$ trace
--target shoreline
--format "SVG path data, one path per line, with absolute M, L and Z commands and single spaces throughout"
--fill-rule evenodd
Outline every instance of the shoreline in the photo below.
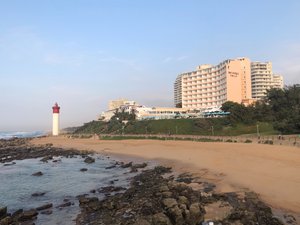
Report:
M 299 172 L 300 164 L 297 160 L 300 156 L 297 148 L 282 146 L 265 146 L 252 144 L 226 143 L 195 143 L 183 141 L 154 141 L 150 140 L 108 141 L 89 139 L 70 139 L 63 137 L 48 137 L 44 138 L 37 138 L 32 140 L 32 144 L 39 144 L 52 143 L 55 147 L 76 148 L 80 150 L 89 150 L 109 155 L 113 155 L 124 158 L 138 158 L 141 160 L 153 160 L 167 166 L 171 166 L 175 171 L 184 172 L 190 172 L 196 174 L 201 175 L 217 184 L 217 190 L 221 192 L 244 190 L 250 190 L 259 194 L 263 200 L 273 207 L 293 212 L 300 216 L 300 195 L 297 193 L 300 188 L 300 177 Z
M 259 195 L 249 189 L 243 189 L 228 184 L 225 174 L 212 172 L 207 169 L 200 169 L 195 166 L 191 167 L 190 162 L 184 162 L 184 157 L 177 161 L 168 155 L 168 159 L 161 153 L 159 158 L 143 154 L 158 151 L 176 151 L 182 147 L 178 144 L 161 142 L 127 141 L 118 142 L 112 141 L 106 142 L 88 139 L 84 140 L 69 140 L 63 137 L 51 138 L 47 137 L 28 140 L 24 139 L 17 139 L 2 149 L 2 156 L 6 156 L 2 163 L 12 162 L 16 159 L 37 158 L 44 156 L 43 160 L 53 160 L 52 155 L 60 155 L 71 156 L 77 154 L 100 153 L 101 157 L 110 159 L 114 163 L 109 165 L 104 169 L 123 168 L 128 168 L 130 173 L 137 173 L 132 178 L 128 189 L 117 186 L 113 182 L 108 185 L 96 190 L 91 190 L 90 193 L 104 193 L 106 197 L 102 200 L 90 194 L 77 195 L 76 199 L 70 200 L 54 208 L 71 206 L 77 200 L 81 211 L 77 216 L 75 224 L 83 224 L 99 221 L 105 224 L 116 224 L 155 225 L 163 220 L 165 224 L 187 224 L 194 225 L 203 220 L 207 225 L 209 220 L 225 224 L 246 224 L 251 221 L 264 225 L 282 225 L 278 218 L 287 224 L 297 225 L 298 217 L 288 212 L 279 212 L 272 210 Z M 40 207 L 14 215 L 7 214 L 6 218 L 0 215 L 1 222 L 11 220 L 35 220 L 38 208 L 55 207 L 53 203 L 49 203 Z M 92 157 L 85 157 L 84 162 L 89 163 L 96 162 Z M 185 152 L 190 153 L 189 146 L 185 144 Z M 40 212 L 52 214 L 52 209 Z M 5 215 L 7 209 L 1 208 Z M 122 190 L 126 192 L 117 193 Z M 139 155 L 136 153 L 144 153 Z
M 56 148 L 50 144 L 35 146 L 29 143 L 30 138 L 17 138 L 9 140 L 0 140 L 0 168 L 3 169 L 1 178 L 7 185 L 0 188 L 9 198 L 0 198 L 0 225 L 12 224 L 74 224 L 78 215 L 81 213 L 80 200 L 86 196 L 99 199 L 104 198 L 112 193 L 118 193 L 123 191 L 129 187 L 131 179 L 137 174 L 138 170 L 147 166 L 147 164 L 127 164 L 94 152 L 69 149 Z M 52 187 L 51 183 L 61 181 L 62 178 L 66 182 L 60 182 Z M 68 180 L 65 180 L 65 175 L 68 175 Z M 86 185 L 81 185 L 83 180 Z M 104 175 L 106 170 L 110 172 Z M 67 221 L 63 222 L 63 218 Z

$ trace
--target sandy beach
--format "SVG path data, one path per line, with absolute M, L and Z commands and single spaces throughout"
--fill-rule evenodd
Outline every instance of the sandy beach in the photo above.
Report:
M 184 141 L 171 141 L 137 140 L 109 141 L 90 139 L 71 139 L 64 137 L 48 137 L 33 139 L 32 143 L 36 145 L 50 143 L 57 147 L 70 148 L 75 148 L 81 150 L 91 150 L 109 155 L 130 159 L 137 158 L 145 160 L 154 160 L 165 166 L 172 166 L 175 171 L 180 172 L 189 172 L 215 183 L 218 191 L 223 192 L 245 190 L 250 190 L 259 194 L 263 200 L 274 208 L 291 211 L 300 216 L 300 152 L 298 148 L 283 146 L 277 146 L 253 144 L 227 143 L 207 143 Z

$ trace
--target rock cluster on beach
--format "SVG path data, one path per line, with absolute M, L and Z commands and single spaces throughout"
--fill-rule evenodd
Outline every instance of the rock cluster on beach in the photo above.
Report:
M 22 224 L 30 225 L 35 223 L 31 222 L 36 219 L 38 214 L 38 210 L 37 209 L 33 209 L 24 211 L 22 209 L 18 210 L 12 214 L 7 213 L 7 209 L 6 207 L 4 208 L 0 208 L 0 225 Z M 2 209 L 2 214 L 1 212 Z
M 20 160 L 32 158 L 42 158 L 41 161 L 46 163 L 50 160 L 54 162 L 58 160 L 53 157 L 72 157 L 80 155 L 85 158 L 89 158 L 90 162 L 91 161 L 95 160 L 87 155 L 91 152 L 70 149 L 68 150 L 60 148 L 56 148 L 49 144 L 44 145 L 40 146 L 35 146 L 29 145 L 28 141 L 29 139 L 21 139 L 16 138 L 8 140 L 0 140 L 0 163 L 3 163 L 4 166 L 11 166 L 15 164 L 14 160 Z M 13 213 L 8 213 L 7 207 L 0 207 L 0 225 L 8 225 L 12 224 L 21 225 L 28 225 L 33 224 L 37 217 L 39 213 L 44 214 L 52 214 L 53 203 L 47 203 L 34 209 L 25 210 L 21 209 L 18 210 Z M 74 203 L 67 201 L 63 201 L 65 202 L 56 207 L 60 208 L 67 207 Z M 36 192 L 31 195 L 33 198 L 42 196 L 46 194 L 45 192 Z M 38 171 L 34 173 L 31 175 L 38 177 L 43 175 L 42 171 Z
M 256 225 L 280 225 L 282 224 L 278 219 L 273 217 L 271 209 L 261 201 L 255 193 L 250 192 L 240 196 L 235 193 L 217 194 L 213 193 L 213 188 L 209 185 L 205 185 L 203 191 L 196 191 L 189 187 L 187 183 L 175 181 L 172 176 L 164 179 L 163 175 L 171 170 L 169 168 L 161 167 L 156 168 L 144 171 L 133 179 L 130 187 L 125 192 L 116 194 L 108 197 L 101 201 L 94 197 L 81 196 L 79 200 L 82 211 L 76 220 L 77 224 L 86 224 L 127 225 L 131 224 L 138 225 L 196 225 L 211 221 L 215 224 Z M 107 188 L 108 193 L 113 189 Z M 186 181 L 191 181 L 187 177 Z
M 38 158 L 42 157 L 41 162 L 47 162 L 50 160 L 54 160 L 53 157 L 61 156 L 64 157 L 72 157 L 76 155 L 80 155 L 87 158 L 89 163 L 95 159 L 87 156 L 89 152 L 86 151 L 84 152 L 73 149 L 69 149 L 67 152 L 65 149 L 53 147 L 52 144 L 48 144 L 40 146 L 33 146 L 28 144 L 28 139 L 20 139 L 16 138 L 9 140 L 0 140 L 0 163 L 5 163 L 4 165 L 8 166 L 14 164 L 13 160 L 21 160 L 31 158 Z

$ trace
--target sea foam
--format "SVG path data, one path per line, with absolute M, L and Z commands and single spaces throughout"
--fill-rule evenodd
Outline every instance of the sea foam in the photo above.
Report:
M 19 131 L 11 132 L 7 132 L 3 131 L 5 132 L 0 132 L 0 139 L 4 139 L 19 138 L 24 138 L 37 137 L 41 136 L 46 135 L 46 132 L 42 131 L 25 132 Z

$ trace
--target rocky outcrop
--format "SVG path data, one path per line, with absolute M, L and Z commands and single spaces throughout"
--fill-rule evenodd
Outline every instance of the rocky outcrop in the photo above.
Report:
M 88 164 L 94 163 L 95 161 L 95 159 L 89 156 L 85 158 L 84 162 Z
M 0 219 L 4 218 L 5 216 L 6 218 L 7 212 L 7 207 L 0 207 Z
M 32 176 L 42 176 L 43 174 L 40 170 L 39 172 L 33 173 Z
M 34 193 L 30 196 L 35 197 L 43 196 L 47 193 L 44 192 L 36 192 Z
M 130 162 L 125 164 L 123 163 L 122 162 L 121 168 L 127 168 L 132 167 L 132 164 L 134 163 Z
M 53 204 L 52 203 L 49 203 L 45 204 L 41 206 L 36 208 L 37 211 L 39 211 L 51 208 L 53 207 Z
M 52 144 L 48 144 L 37 146 L 30 145 L 29 142 L 30 139 L 23 139 L 14 138 L 16 139 L 4 140 L 0 140 L 0 163 L 5 163 L 8 165 L 13 165 L 15 164 L 14 160 L 20 160 L 32 158 L 42 158 L 41 161 L 46 163 L 50 160 L 53 160 L 53 157 L 73 157 L 76 155 L 86 156 L 91 153 L 86 151 L 84 152 L 73 149 L 68 149 L 68 150 L 60 148 L 53 147 Z
M 67 202 L 61 204 L 56 207 L 57 208 L 64 208 L 72 205 L 72 202 L 67 201 Z
M 38 213 L 36 209 L 30 209 L 32 210 L 25 211 L 22 213 L 21 214 L 18 219 L 20 221 L 24 221 L 33 220 L 37 218 L 35 217 L 39 214 Z
M 270 208 L 260 201 L 258 196 L 253 193 L 246 193 L 244 199 L 234 193 L 220 194 L 213 193 L 213 185 L 206 183 L 203 184 L 203 189 L 198 191 L 192 189 L 188 184 L 193 182 L 192 178 L 186 179 L 182 175 L 181 179 L 188 183 L 178 182 L 171 176 L 165 179 L 162 175 L 171 169 L 163 167 L 157 167 L 153 169 L 144 171 L 133 179 L 131 185 L 125 192 L 121 193 L 112 194 L 103 200 L 82 196 L 79 200 L 81 209 L 81 213 L 76 220 L 77 224 L 95 224 L 118 225 L 122 224 L 147 225 L 197 225 L 211 221 L 216 222 L 213 224 L 225 224 L 223 225 L 239 224 L 282 225 L 280 221 L 273 216 Z M 113 186 L 101 189 L 107 192 L 114 192 Z M 133 165 L 131 163 L 125 166 L 127 169 Z M 219 213 L 211 212 L 218 211 Z

